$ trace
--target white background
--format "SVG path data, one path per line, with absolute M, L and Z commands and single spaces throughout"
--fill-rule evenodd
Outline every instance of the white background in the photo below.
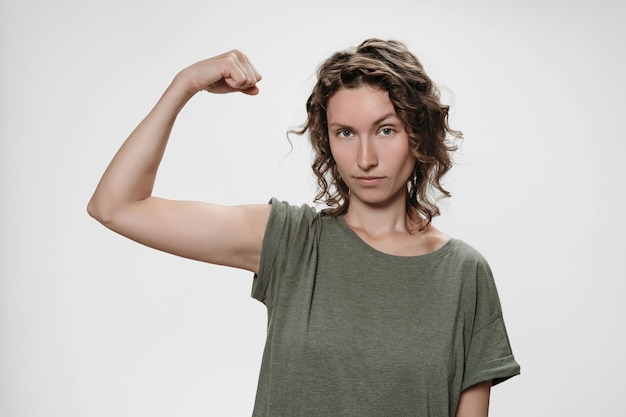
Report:
M 265 307 L 249 297 L 252 274 L 169 256 L 121 238 L 88 217 L 85 206 L 103 170 L 123 140 L 150 109 L 177 71 L 195 61 L 236 47 L 247 53 L 264 76 L 259 97 L 197 95 L 181 114 L 157 182 L 157 195 L 174 198 L 208 200 L 226 204 L 266 202 L 272 195 L 297 204 L 311 202 L 314 191 L 306 140 L 293 136 L 294 150 L 291 154 L 285 131 L 304 121 L 304 103 L 312 85 L 316 66 L 331 53 L 372 36 L 402 40 L 418 55 L 452 107 L 451 124 L 466 133 L 457 164 L 447 183 L 453 193 L 436 224 L 449 234 L 469 242 L 488 258 L 496 276 L 511 341 L 523 374 L 492 389 L 492 416 L 626 416 L 623 376 L 626 372 L 624 238 L 624 183 L 625 9 L 619 1 L 345 1 L 157 1 L 1 0 L 0 5 L 0 245 L 0 417 L 85 416 L 247 416 L 251 413 L 265 333 Z

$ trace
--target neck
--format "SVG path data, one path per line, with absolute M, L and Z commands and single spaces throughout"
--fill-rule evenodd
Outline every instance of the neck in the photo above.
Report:
M 411 233 L 419 229 L 420 225 L 409 219 L 404 201 L 397 202 L 392 205 L 378 206 L 365 204 L 360 201 L 351 201 L 344 218 L 346 222 L 351 228 L 361 230 L 371 236 L 379 236 L 391 233 Z

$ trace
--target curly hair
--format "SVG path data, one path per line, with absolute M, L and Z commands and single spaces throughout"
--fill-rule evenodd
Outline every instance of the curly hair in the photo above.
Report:
M 330 99 L 339 89 L 360 87 L 365 84 L 386 90 L 398 116 L 404 124 L 410 143 L 410 151 L 415 158 L 415 166 L 407 182 L 406 210 L 409 218 L 422 226 L 418 230 L 424 230 L 440 212 L 437 203 L 440 198 L 451 196 L 440 182 L 452 165 L 451 153 L 457 149 L 449 140 L 449 136 L 460 139 L 463 133 L 451 129 L 448 124 L 448 106 L 441 104 L 438 90 L 417 58 L 401 42 L 393 40 L 387 41 L 373 38 L 365 40 L 359 46 L 335 53 L 318 67 L 317 81 L 306 103 L 307 121 L 297 130 L 292 132 L 303 136 L 307 132 L 315 154 L 312 170 L 317 178 L 318 192 L 315 197 L 315 203 L 324 203 L 327 207 L 324 212 L 333 216 L 343 215 L 347 212 L 350 200 L 350 191 L 340 176 L 330 148 L 326 109 Z

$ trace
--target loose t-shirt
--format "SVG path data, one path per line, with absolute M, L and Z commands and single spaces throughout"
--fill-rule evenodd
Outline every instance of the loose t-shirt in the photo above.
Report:
M 253 281 L 252 296 L 266 304 L 268 311 L 267 339 L 263 356 L 253 417 L 353 417 L 454 416 L 462 390 L 480 382 L 491 380 L 496 384 L 518 374 L 520 369 L 512 354 L 503 319 L 497 291 L 488 264 L 478 252 L 462 241 L 453 239 L 432 253 L 419 256 L 394 256 L 378 251 L 367 244 L 347 226 L 343 218 L 324 215 L 305 205 L 298 207 L 272 199 L 272 207 L 264 238 L 259 271 Z

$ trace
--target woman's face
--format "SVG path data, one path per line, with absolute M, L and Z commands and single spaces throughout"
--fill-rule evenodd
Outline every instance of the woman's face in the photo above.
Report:
M 392 204 L 405 204 L 407 181 L 413 170 L 415 161 L 409 150 L 409 140 L 404 124 L 397 115 L 387 91 L 374 86 L 363 85 L 356 88 L 343 88 L 334 93 L 327 105 L 328 132 L 331 151 L 341 177 L 350 190 L 350 208 L 361 203 L 368 205 L 384 206 Z

